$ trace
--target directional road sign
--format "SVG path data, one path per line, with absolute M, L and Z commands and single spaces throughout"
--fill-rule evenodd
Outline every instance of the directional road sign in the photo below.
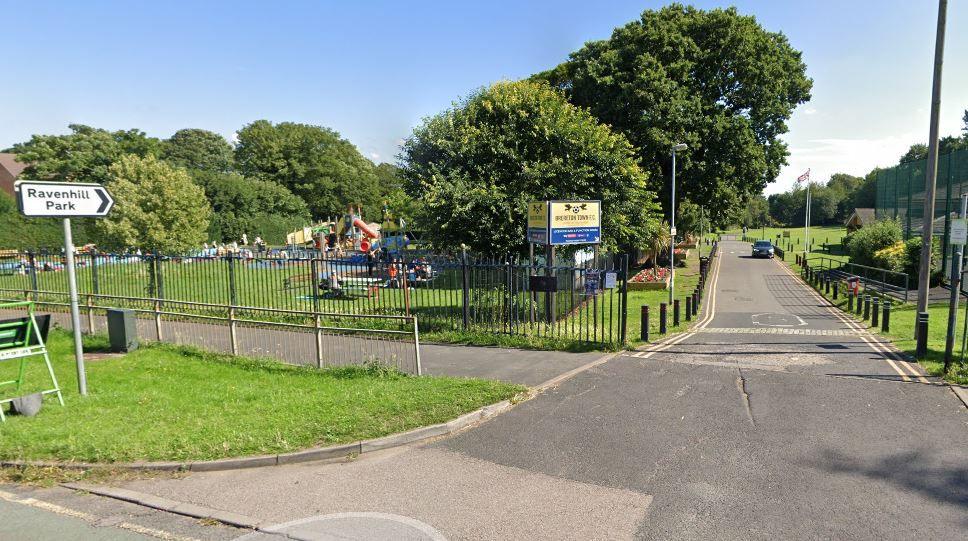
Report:
M 114 204 L 114 200 L 105 188 L 98 184 L 50 182 L 22 180 L 15 183 L 19 209 L 23 215 L 41 217 L 103 217 L 109 213 Z

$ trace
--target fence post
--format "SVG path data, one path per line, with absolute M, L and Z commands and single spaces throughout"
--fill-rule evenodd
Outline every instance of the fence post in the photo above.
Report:
M 461 264 L 462 280 L 462 290 L 463 294 L 462 303 L 462 311 L 463 329 L 467 330 L 469 326 L 470 312 L 470 301 L 469 297 L 470 293 L 468 269 L 467 254 L 466 247 L 462 246 L 462 260 Z M 532 297 L 535 295 L 532 291 Z
M 92 295 L 88 293 L 86 305 L 87 309 L 88 330 L 88 334 L 94 334 L 93 310 Z
M 165 298 L 164 284 L 162 258 L 161 254 L 157 253 L 155 255 L 155 263 L 157 267 L 156 275 L 157 285 L 157 296 L 160 300 Z M 160 306 L 162 307 L 165 305 L 161 301 Z
M 310 254 L 310 292 L 312 299 L 313 313 L 319 313 L 319 293 L 320 291 L 318 287 L 319 281 L 319 260 L 317 260 L 317 254 Z M 318 315 L 316 325 L 318 328 Z M 316 353 L 320 353 L 318 347 Z
M 161 307 L 158 299 L 156 298 L 153 302 L 156 336 L 158 342 L 162 341 L 162 320 L 160 311 Z
M 418 376 L 422 375 L 420 352 L 419 333 L 419 328 L 417 316 L 413 316 L 414 340 L 415 359 L 416 365 L 416 372 Z
M 514 310 L 513 297 L 513 278 L 512 274 L 513 270 L 512 263 L 512 257 L 510 253 L 508 253 L 505 267 L 506 271 L 506 292 L 505 296 L 507 321 L 508 321 L 508 334 L 514 334 L 513 322 L 514 320 L 513 314 Z
M 316 356 L 316 367 L 320 370 L 323 366 L 323 352 L 322 331 L 320 327 L 320 317 L 317 311 L 314 315 L 315 350 Z
M 34 251 L 29 251 L 28 256 L 30 269 L 30 273 L 31 285 L 33 292 L 33 299 L 35 302 L 39 300 L 39 295 L 38 291 L 39 289 L 36 265 L 36 257 Z
M 667 303 L 664 302 L 660 304 L 659 334 L 666 334 L 667 330 L 667 313 L 668 309 L 667 307 Z
M 89 255 L 91 259 L 92 292 L 95 294 L 100 294 L 99 284 L 98 265 L 98 260 L 96 248 L 92 248 Z
M 889 332 L 890 316 L 892 305 L 891 300 L 886 300 L 883 307 L 882 328 L 883 333 Z
M 234 254 L 230 252 L 226 256 L 228 264 L 229 292 L 230 305 L 237 305 L 237 291 L 235 267 L 235 261 Z
M 230 346 L 232 355 L 238 355 L 238 351 L 237 330 L 235 314 L 236 306 L 229 306 L 228 314 L 230 335 Z
M 645 342 L 649 341 L 650 324 L 650 320 L 649 305 L 641 305 L 640 324 L 640 335 L 641 341 Z
M 620 326 L 621 324 L 620 335 L 620 341 L 623 348 L 627 343 L 628 302 L 627 293 L 628 265 L 628 254 L 623 254 L 622 259 L 622 272 L 621 295 L 620 299 L 621 309 Z
M 554 323 L 556 319 L 556 295 L 549 291 L 545 293 L 545 300 L 547 316 L 546 319 L 549 324 Z M 555 249 L 554 245 L 548 244 L 546 248 L 546 276 L 552 277 L 555 276 L 554 267 L 554 263 Z

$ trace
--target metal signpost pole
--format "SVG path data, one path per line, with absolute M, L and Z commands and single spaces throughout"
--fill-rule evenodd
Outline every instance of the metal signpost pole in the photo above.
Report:
M 70 308 L 73 331 L 79 394 L 83 396 L 87 394 L 86 375 L 84 364 L 83 349 L 75 264 L 74 247 L 70 217 L 102 217 L 108 215 L 115 201 L 103 186 L 90 183 L 71 183 L 18 180 L 14 185 L 19 211 L 26 217 L 40 217 L 63 218 L 65 261 L 68 279 Z
M 669 304 L 673 303 L 674 299 L 675 281 L 675 262 L 674 255 L 676 231 L 675 222 L 675 198 L 676 176 L 676 152 L 688 149 L 687 144 L 680 143 L 673 146 L 672 151 L 672 176 L 670 220 L 670 273 L 669 296 Z
M 71 222 L 69 218 L 63 218 L 63 227 L 65 242 L 65 252 L 69 291 L 69 296 L 71 315 L 79 394 L 83 396 L 87 394 L 86 375 L 84 361 L 77 288 L 74 257 L 74 246 L 72 236 Z
M 944 361 L 944 367 L 943 374 L 947 374 L 951 364 L 955 337 L 955 329 L 960 291 L 960 285 L 965 241 L 965 219 L 968 215 L 968 194 L 962 194 L 960 220 L 957 235 L 954 227 L 951 228 L 950 239 L 954 247 L 953 261 L 951 263 L 951 275 L 949 309 Z

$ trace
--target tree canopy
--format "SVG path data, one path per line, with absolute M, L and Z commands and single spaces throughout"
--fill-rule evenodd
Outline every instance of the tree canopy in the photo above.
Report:
M 70 124 L 71 133 L 66 135 L 35 135 L 27 142 L 13 145 L 19 161 L 29 164 L 22 177 L 65 182 L 92 182 L 103 183 L 107 180 L 109 167 L 123 155 L 130 154 L 141 156 L 159 156 L 161 149 L 161 142 L 136 129 L 116 131 L 112 132 L 79 124 Z
M 283 243 L 287 233 L 310 222 L 309 212 L 304 201 L 283 186 L 275 182 L 245 177 L 238 174 L 208 171 L 198 171 L 193 174 L 196 183 L 202 187 L 212 207 L 213 213 L 208 233 L 211 240 L 222 242 L 239 241 L 245 233 L 251 239 L 258 235 L 269 243 Z
M 196 248 L 206 240 L 211 208 L 202 189 L 193 182 L 187 171 L 172 166 L 152 156 L 144 158 L 130 154 L 121 157 L 108 168 L 106 186 L 115 198 L 115 207 L 108 216 L 97 221 L 96 226 L 100 236 L 99 244 L 110 249 L 140 248 L 151 251 L 182 252 Z
M 680 155 L 677 193 L 696 203 L 718 201 L 708 209 L 715 224 L 724 225 L 731 206 L 739 206 L 758 193 L 778 175 L 789 151 L 780 136 L 787 131 L 787 121 L 795 107 L 809 99 L 812 82 L 806 75 L 801 53 L 791 46 L 784 34 L 766 31 L 753 17 L 740 15 L 734 8 L 706 11 L 674 4 L 656 11 L 646 10 L 639 19 L 615 30 L 609 39 L 591 42 L 572 54 L 567 62 L 534 77 L 551 82 L 575 104 L 587 108 L 602 122 L 625 135 L 639 150 L 642 166 L 658 178 L 669 179 L 671 170 L 670 148 L 677 143 L 687 143 L 690 149 Z M 661 182 L 661 204 L 667 205 L 669 180 Z
M 314 218 L 340 215 L 345 212 L 347 203 L 362 204 L 368 219 L 379 219 L 381 206 L 378 185 L 373 163 L 361 155 L 355 146 L 340 137 L 337 132 L 324 127 L 288 122 L 273 124 L 266 120 L 259 120 L 247 125 L 238 132 L 238 144 L 235 157 L 238 170 L 245 175 L 278 182 L 304 199 Z
M 233 148 L 225 138 L 218 134 L 204 129 L 181 129 L 174 133 L 171 138 L 163 141 L 162 156 L 166 161 L 173 165 L 195 170 L 224 172 L 230 170 L 233 164 Z
M 614 133 L 585 110 L 572 105 L 546 83 L 522 81 L 499 83 L 478 92 L 446 111 L 423 122 L 405 142 L 401 154 L 406 191 L 423 205 L 417 219 L 427 238 L 438 247 L 454 248 L 462 243 L 482 252 L 520 251 L 524 249 L 528 202 L 551 199 L 601 199 L 605 248 L 640 246 L 658 225 L 657 206 L 647 184 L 648 176 L 638 166 L 634 149 L 624 136 Z

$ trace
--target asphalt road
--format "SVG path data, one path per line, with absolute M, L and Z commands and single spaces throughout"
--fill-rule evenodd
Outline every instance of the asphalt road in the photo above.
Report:
M 126 482 L 126 488 L 259 518 L 308 539 L 370 538 L 378 532 L 418 539 L 968 539 L 968 411 L 949 389 L 918 373 L 918 367 L 885 356 L 873 338 L 839 318 L 777 261 L 749 259 L 747 243 L 723 242 L 702 316 L 693 331 L 601 364 L 471 430 L 429 444 L 390 450 L 348 461 L 197 474 L 181 478 Z

